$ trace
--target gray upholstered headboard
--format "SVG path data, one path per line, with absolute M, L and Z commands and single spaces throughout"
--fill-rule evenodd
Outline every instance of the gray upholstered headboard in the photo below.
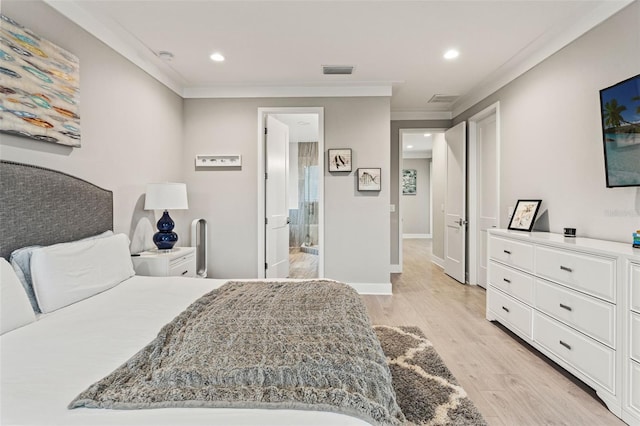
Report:
M 46 245 L 75 240 L 113 229 L 113 193 L 83 180 L 61 172 L 36 166 L 1 160 L 0 165 L 0 256 L 8 258 L 13 250 L 30 245 Z

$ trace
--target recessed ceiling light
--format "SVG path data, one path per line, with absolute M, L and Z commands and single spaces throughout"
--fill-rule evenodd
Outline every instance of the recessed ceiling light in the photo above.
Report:
M 412 149 L 413 147 L 413 145 L 407 145 L 407 149 Z
M 425 133 L 424 136 L 427 137 L 431 136 L 431 133 Z
M 212 53 L 214 54 L 210 55 L 210 59 L 216 62 L 221 62 L 225 60 L 224 56 L 222 54 L 218 53 Z
M 459 55 L 459 51 L 455 49 L 451 49 L 446 52 L 445 51 L 444 58 L 447 59 L 454 59 L 458 57 Z

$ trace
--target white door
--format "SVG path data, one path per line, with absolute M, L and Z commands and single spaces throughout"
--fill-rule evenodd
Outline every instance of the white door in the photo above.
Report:
M 498 173 L 496 161 L 497 157 L 497 136 L 496 117 L 495 113 L 480 121 L 477 126 L 477 143 L 478 149 L 476 163 L 478 167 L 478 225 L 477 229 L 478 253 L 478 285 L 487 288 L 487 229 L 494 228 L 498 226 Z
M 289 274 L 289 227 L 287 185 L 289 132 L 288 126 L 269 115 L 267 119 L 267 130 L 265 140 L 265 169 L 266 173 L 265 196 L 265 211 L 266 215 L 265 232 L 265 278 L 287 278 Z
M 465 283 L 466 222 L 466 123 L 462 122 L 445 132 L 445 139 L 447 147 L 445 205 L 445 235 L 444 248 L 445 262 L 444 269 L 446 273 L 461 283 Z

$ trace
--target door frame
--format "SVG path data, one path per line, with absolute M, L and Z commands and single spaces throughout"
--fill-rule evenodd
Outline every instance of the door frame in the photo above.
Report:
M 272 114 L 318 114 L 318 163 L 320 176 L 318 182 L 319 211 L 318 216 L 318 278 L 324 277 L 324 178 L 324 107 L 259 107 L 257 115 L 257 153 L 257 220 L 257 278 L 265 278 L 266 240 L 265 236 L 266 192 L 264 179 L 265 173 L 265 137 L 264 130 L 266 123 L 266 116 Z
M 480 213 L 478 196 L 480 175 L 479 160 L 479 139 L 477 129 L 479 122 L 495 113 L 496 121 L 496 152 L 495 165 L 496 169 L 497 219 L 499 225 L 501 216 L 500 211 L 500 152 L 501 140 L 500 131 L 501 127 L 500 120 L 500 102 L 498 101 L 479 112 L 468 119 L 468 126 L 469 154 L 468 158 L 469 186 L 468 191 L 469 231 L 467 236 L 469 241 L 468 247 L 469 253 L 468 263 L 469 277 L 469 284 L 474 285 L 478 285 L 480 262 L 478 258 L 480 252 L 479 245 L 481 243 L 478 238 L 479 217 Z
M 403 247 L 402 210 L 401 206 L 402 202 L 402 187 L 403 155 L 403 131 L 414 131 L 419 130 L 432 133 L 444 133 L 448 128 L 418 126 L 410 127 L 400 127 L 398 130 L 398 202 L 396 207 L 396 211 L 398 215 L 397 235 L 397 244 L 399 252 L 398 265 L 391 264 L 391 273 L 403 273 Z M 429 201 L 430 207 L 430 234 L 433 239 L 433 217 L 434 213 L 433 198 L 432 176 L 433 168 L 433 156 L 431 160 L 429 181 L 430 187 L 430 197 Z

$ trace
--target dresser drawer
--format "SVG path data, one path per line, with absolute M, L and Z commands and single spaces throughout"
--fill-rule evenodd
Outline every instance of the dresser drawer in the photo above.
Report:
M 512 329 L 514 328 L 522 335 L 531 338 L 532 318 L 532 309 L 525 305 L 495 289 L 490 286 L 487 292 L 487 303 L 490 310 L 494 313 L 496 317 L 500 318 L 501 322 L 508 323 Z
M 630 388 L 629 405 L 639 411 L 640 411 L 640 364 L 636 363 L 632 361 L 629 361 L 630 367 L 630 373 L 631 379 Z
M 492 236 L 491 235 L 489 244 L 490 244 L 489 252 L 490 258 L 526 271 L 533 272 L 533 245 L 510 240 Z
M 537 279 L 535 286 L 535 304 L 536 308 L 602 342 L 615 349 L 615 316 L 616 310 L 615 306 L 609 303 L 583 294 L 544 280 Z
M 640 362 L 640 315 L 632 312 L 630 315 L 630 336 L 629 334 L 630 342 L 629 346 L 631 358 L 635 359 L 636 361 Z
M 542 346 L 574 368 L 610 392 L 615 394 L 615 351 L 550 318 L 543 314 L 534 312 L 533 340 Z
M 169 263 L 168 276 L 176 276 L 195 277 L 195 267 L 194 255 L 179 258 Z
M 536 246 L 535 251 L 535 273 L 540 276 L 615 303 L 615 261 L 611 259 L 552 248 Z
M 522 301 L 529 304 L 533 304 L 533 286 L 534 280 L 533 276 L 527 274 L 501 264 L 494 261 L 490 261 L 489 268 L 489 284 Z
M 639 313 L 640 313 L 640 264 L 632 263 L 630 265 L 630 277 L 631 283 L 630 285 L 631 309 Z

